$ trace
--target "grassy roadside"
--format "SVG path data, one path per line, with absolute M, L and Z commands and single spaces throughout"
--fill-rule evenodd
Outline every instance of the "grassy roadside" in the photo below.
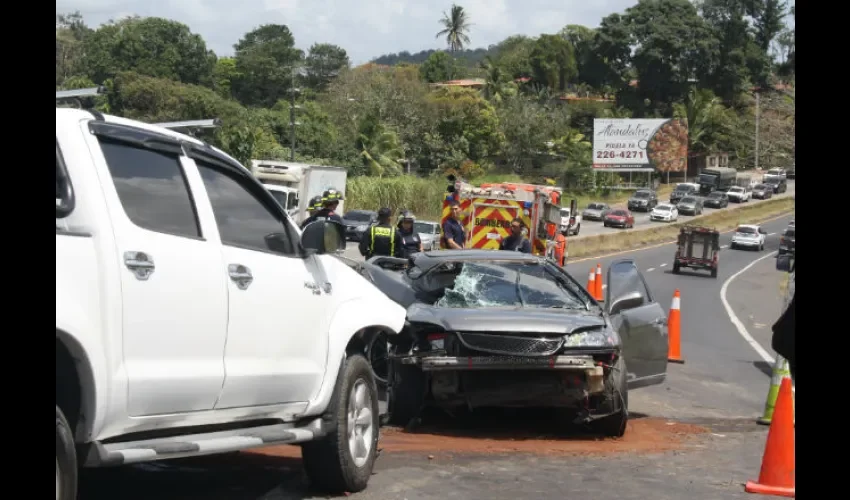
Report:
M 628 230 L 611 234 L 596 235 L 574 240 L 569 245 L 569 259 L 600 255 L 617 251 L 633 249 L 638 249 L 644 246 L 675 240 L 679 232 L 679 228 L 687 224 L 696 224 L 713 227 L 721 231 L 730 229 L 741 223 L 752 223 L 771 218 L 780 214 L 792 211 L 794 207 L 794 197 L 789 197 L 765 201 L 757 204 L 742 206 L 694 218 L 687 222 L 679 222 L 646 229 Z

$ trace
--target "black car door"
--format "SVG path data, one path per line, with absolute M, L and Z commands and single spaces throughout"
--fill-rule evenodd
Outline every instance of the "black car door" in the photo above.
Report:
M 653 298 L 642 275 L 633 261 L 628 259 L 614 261 L 608 268 L 605 305 L 613 325 L 622 339 L 629 389 L 663 383 L 666 377 L 668 350 L 667 318 L 664 309 Z

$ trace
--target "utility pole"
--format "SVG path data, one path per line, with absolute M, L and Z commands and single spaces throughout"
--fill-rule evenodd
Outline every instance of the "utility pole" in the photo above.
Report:
M 290 161 L 295 162 L 296 136 L 296 127 L 298 124 L 295 118 L 295 111 L 298 107 L 296 104 L 296 94 L 301 90 L 295 87 L 295 82 L 296 74 L 300 68 L 293 66 L 291 70 L 290 104 Z
M 755 95 L 755 142 L 754 146 L 755 150 L 755 169 L 758 170 L 759 166 L 759 137 L 760 115 L 760 95 L 758 90 L 756 90 Z

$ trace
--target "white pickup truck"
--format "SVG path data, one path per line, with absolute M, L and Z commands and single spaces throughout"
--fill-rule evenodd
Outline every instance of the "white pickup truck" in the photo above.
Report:
M 78 466 L 96 467 L 227 452 L 275 444 L 301 444 L 304 467 L 313 486 L 333 493 L 365 489 L 376 457 L 379 424 L 377 386 L 365 354 L 374 338 L 396 335 L 404 326 L 405 311 L 331 253 L 345 245 L 334 222 L 318 221 L 300 232 L 267 190 L 241 164 L 219 150 L 190 137 L 160 127 L 83 110 L 56 109 L 56 499 L 69 500 L 76 497 Z

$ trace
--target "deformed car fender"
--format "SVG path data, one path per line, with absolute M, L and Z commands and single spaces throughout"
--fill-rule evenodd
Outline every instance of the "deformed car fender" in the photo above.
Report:
M 325 374 L 321 385 L 316 394 L 312 397 L 308 406 L 305 411 L 305 415 L 314 415 L 323 412 L 329 404 L 342 360 L 345 355 L 346 348 L 353 337 L 370 328 L 379 328 L 390 334 L 396 334 L 400 333 L 405 324 L 406 310 L 385 296 L 372 296 L 364 298 L 357 298 L 341 303 L 334 313 L 329 326 L 328 333 L 329 340 Z

